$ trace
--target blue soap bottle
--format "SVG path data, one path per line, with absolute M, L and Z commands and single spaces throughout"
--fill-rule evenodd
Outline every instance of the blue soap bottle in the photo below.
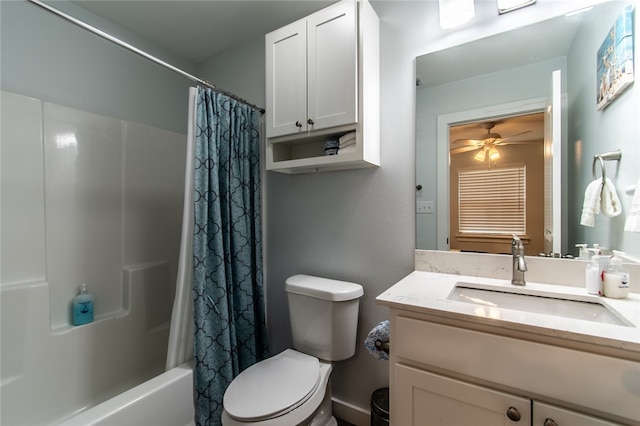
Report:
M 73 325 L 83 325 L 92 322 L 94 318 L 94 313 L 93 296 L 87 292 L 86 285 L 83 283 L 79 294 L 73 298 Z

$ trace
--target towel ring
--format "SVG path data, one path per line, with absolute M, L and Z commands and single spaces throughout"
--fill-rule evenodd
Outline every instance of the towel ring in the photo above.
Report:
M 601 169 L 601 173 L 603 184 L 606 182 L 606 170 L 604 161 L 620 161 L 622 154 L 620 150 L 615 151 L 607 152 L 602 154 L 598 154 L 594 156 L 592 166 L 592 172 L 593 180 L 597 180 L 596 171 L 596 164 L 599 159 Z

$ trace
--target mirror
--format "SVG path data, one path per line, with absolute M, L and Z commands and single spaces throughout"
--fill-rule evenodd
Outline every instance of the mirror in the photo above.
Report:
M 449 239 L 450 250 L 496 253 L 509 253 L 511 248 L 511 234 L 519 235 L 527 250 L 527 254 L 536 254 L 553 250 L 553 239 L 547 245 L 545 235 L 553 236 L 553 230 L 545 231 L 545 194 L 553 195 L 554 186 L 545 184 L 545 160 L 544 139 L 546 114 L 542 111 L 503 118 L 493 118 L 484 121 L 448 126 L 444 130 L 443 139 L 448 137 L 449 153 L 448 234 L 445 228 L 439 240 Z
M 613 179 L 625 211 L 632 198 L 624 193 L 625 186 L 637 183 L 638 175 L 632 163 L 637 144 L 638 91 L 632 85 L 604 110 L 598 111 L 596 105 L 596 61 L 597 51 L 617 18 L 630 1 L 607 1 L 579 14 L 565 15 L 451 48 L 426 54 L 416 59 L 416 199 L 417 203 L 416 244 L 417 249 L 452 249 L 450 230 L 450 164 L 455 163 L 454 157 L 468 153 L 450 154 L 450 149 L 460 148 L 459 143 L 450 145 L 450 141 L 470 139 L 480 140 L 486 123 L 495 123 L 495 132 L 505 137 L 532 130 L 526 127 L 509 127 L 509 117 L 546 111 L 554 71 L 561 70 L 556 77 L 560 82 L 562 107 L 556 120 L 561 122 L 559 137 L 547 149 L 556 149 L 556 184 L 539 177 L 533 178 L 544 192 L 545 206 L 542 213 L 545 218 L 544 233 L 555 230 L 553 237 L 562 253 L 578 254 L 574 244 L 585 243 L 633 252 L 635 248 L 623 236 L 624 218 L 597 218 L 595 228 L 579 226 L 585 188 L 593 180 L 592 169 L 593 155 L 619 149 L 624 153 L 620 162 L 607 164 L 607 176 Z M 549 212 L 554 191 L 559 214 L 551 219 Z M 471 250 L 498 253 L 509 252 L 502 246 L 494 250 Z M 468 130 L 477 136 L 455 132 L 457 128 Z M 497 161 L 497 165 L 509 165 L 507 157 Z M 538 248 L 526 254 L 539 254 Z M 626 164 L 624 150 L 629 153 Z M 503 237 L 510 243 L 510 234 Z

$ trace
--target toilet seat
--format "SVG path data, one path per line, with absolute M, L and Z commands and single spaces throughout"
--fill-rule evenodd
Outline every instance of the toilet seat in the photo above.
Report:
M 288 349 L 273 357 L 269 358 L 250 367 L 237 376 L 228 387 L 223 399 L 224 410 L 232 418 L 241 422 L 255 422 L 281 416 L 294 410 L 305 403 L 312 395 L 316 394 L 320 385 L 327 382 L 321 379 L 319 359 L 290 349 Z

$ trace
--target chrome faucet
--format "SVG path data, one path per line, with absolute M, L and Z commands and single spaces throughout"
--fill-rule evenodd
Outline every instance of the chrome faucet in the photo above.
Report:
M 524 286 L 526 285 L 524 276 L 524 272 L 527 271 L 527 266 L 525 261 L 524 252 L 524 246 L 520 238 L 515 235 L 513 235 L 511 246 L 513 268 L 511 284 L 513 285 Z

